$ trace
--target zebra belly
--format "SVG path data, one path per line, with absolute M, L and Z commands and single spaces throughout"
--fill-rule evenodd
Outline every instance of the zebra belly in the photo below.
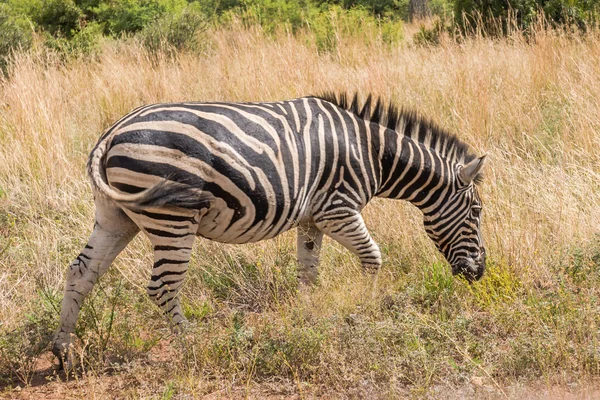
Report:
M 199 219 L 197 235 L 212 240 L 224 243 L 238 244 L 249 243 L 272 238 L 298 225 L 297 220 L 284 220 L 280 222 L 264 220 L 254 221 L 247 219 L 242 223 L 237 222 L 232 224 L 232 219 L 236 211 L 217 201 L 215 201 L 209 208 L 203 211 Z

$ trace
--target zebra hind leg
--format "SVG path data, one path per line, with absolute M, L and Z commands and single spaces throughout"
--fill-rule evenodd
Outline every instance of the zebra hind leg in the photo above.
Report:
M 186 319 L 181 308 L 178 295 L 187 271 L 193 245 L 198 228 L 197 221 L 198 213 L 178 213 L 162 210 L 156 210 L 145 213 L 139 223 L 149 238 L 153 246 L 154 254 L 154 264 L 150 281 L 147 287 L 147 294 L 170 319 L 177 331 L 186 323 Z M 139 216 L 134 216 L 137 221 Z
M 298 280 L 301 285 L 311 285 L 315 283 L 318 277 L 318 273 L 319 255 L 323 237 L 323 233 L 314 226 L 308 226 L 302 225 L 297 228 L 297 246 L 298 268 L 297 274 Z
M 82 303 L 97 281 L 107 270 L 116 257 L 136 235 L 139 231 L 137 225 L 120 210 L 117 206 L 99 198 L 96 201 L 96 222 L 89 241 L 81 252 L 70 265 L 68 269 L 64 296 L 61 309 L 59 325 L 55 333 L 52 351 L 59 360 L 61 367 L 71 368 L 74 360 L 71 348 L 71 336 L 74 332 Z

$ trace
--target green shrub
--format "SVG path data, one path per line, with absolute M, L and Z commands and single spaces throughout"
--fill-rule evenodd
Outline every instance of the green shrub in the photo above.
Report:
M 302 0 L 298 1 L 288 0 L 198 0 L 197 2 L 202 9 L 207 13 L 217 15 L 221 15 L 232 10 L 236 11 L 252 9 L 255 11 L 260 9 L 263 17 L 275 16 L 277 20 L 287 19 L 291 21 L 303 22 L 297 18 L 301 14 L 305 14 L 310 10 L 320 10 L 324 11 L 328 10 L 332 7 L 336 7 L 347 10 L 355 8 L 361 8 L 373 16 L 382 17 L 407 18 L 409 0 Z M 446 3 L 448 0 L 435 0 L 436 4 L 440 2 Z
M 339 38 L 351 38 L 367 42 L 380 41 L 387 44 L 394 44 L 402 38 L 402 21 L 388 17 L 377 18 L 373 13 L 366 9 L 361 7 L 357 7 L 349 9 L 344 9 L 337 6 L 330 6 L 325 10 L 312 10 L 306 22 L 309 28 L 314 34 L 317 46 L 321 50 L 332 50 L 337 48 Z
M 202 10 L 208 15 L 213 16 L 219 16 L 233 9 L 243 7 L 246 2 L 245 0 L 196 0 L 195 3 L 197 3 Z
M 434 45 L 438 45 L 440 42 L 443 34 L 446 29 L 445 24 L 440 20 L 436 20 L 434 24 L 431 28 L 426 27 L 423 25 L 419 25 L 419 31 L 414 35 L 413 39 L 416 44 L 421 46 Z
M 83 13 L 72 0 L 37 0 L 39 1 L 30 0 L 26 2 L 26 10 L 25 10 L 35 24 L 54 37 L 62 37 L 71 38 L 76 34 L 79 29 L 80 20 L 84 17 Z
M 104 33 L 118 35 L 124 33 L 132 33 L 139 32 L 150 23 L 166 13 L 173 13 L 181 10 L 188 5 L 187 0 L 111 0 L 106 2 L 102 1 L 93 11 L 97 16 L 98 21 L 104 26 Z
M 32 305 L 31 311 L 23 315 L 22 323 L 15 330 L 5 331 L 0 323 L 0 383 L 16 378 L 25 384 L 29 384 L 34 373 L 37 360 L 48 348 L 53 336 L 53 331 L 57 324 L 60 304 L 59 292 L 47 288 L 38 290 L 38 296 Z
M 14 50 L 21 49 L 26 50 L 31 46 L 32 40 L 32 24 L 26 17 L 16 14 L 14 10 L 7 4 L 0 4 L 0 70 L 5 71 L 8 62 L 8 58 Z
M 273 0 L 257 0 L 253 1 L 244 1 L 234 6 L 233 3 L 227 8 L 222 21 L 226 22 L 235 17 L 240 18 L 245 26 L 259 25 L 268 33 L 272 33 L 279 29 L 283 29 L 295 32 L 305 24 L 306 16 L 310 9 L 309 5 L 305 1 Z
M 339 6 L 345 9 L 360 8 L 380 17 L 394 15 L 406 17 L 408 2 L 408 0 L 314 0 L 314 3 L 321 6 L 324 5 L 334 5 Z
M 260 25 L 267 34 L 282 30 L 294 33 L 306 29 L 313 33 L 317 45 L 320 50 L 331 50 L 337 47 L 340 36 L 349 37 L 359 37 L 369 40 L 375 37 L 382 39 L 386 43 L 393 43 L 402 37 L 402 25 L 400 19 L 389 13 L 384 16 L 376 16 L 372 10 L 357 4 L 346 8 L 331 2 L 319 1 L 260 0 L 242 2 L 235 6 L 231 5 L 221 17 L 221 22 L 226 22 L 238 17 L 247 26 Z
M 428 4 L 431 15 L 443 17 L 441 19 L 445 19 L 452 16 L 453 12 L 454 0 L 429 0 Z
M 526 29 L 540 17 L 540 12 L 552 25 L 575 24 L 584 29 L 587 23 L 595 23 L 600 12 L 600 6 L 597 1 L 581 0 L 462 0 L 454 0 L 454 6 L 456 22 L 462 29 L 475 27 L 482 22 L 489 28 L 489 21 L 493 19 L 501 23 L 502 31 L 506 32 L 508 19 L 512 19 L 520 29 Z
M 97 15 L 96 14 L 95 9 L 101 5 L 99 4 L 107 2 L 104 0 L 75 0 L 75 4 L 82 10 L 86 17 L 86 19 L 95 19 Z
M 97 22 L 91 22 L 73 34 L 70 39 L 62 37 L 47 37 L 45 43 L 46 46 L 57 51 L 64 57 L 79 57 L 93 54 L 98 50 L 100 41 L 102 37 L 102 28 Z
M 265 265 L 260 262 L 253 262 L 241 256 L 233 256 L 229 254 L 215 254 L 215 262 L 201 266 L 198 271 L 193 266 L 188 273 L 189 281 L 188 286 L 193 288 L 194 282 L 200 281 L 196 284 L 206 287 L 216 299 L 237 304 L 243 304 L 249 309 L 256 311 L 261 311 L 275 306 L 296 295 L 297 283 L 295 265 L 291 253 L 283 253 Z M 215 265 L 220 265 L 216 269 Z
M 592 23 L 597 22 L 600 11 L 600 4 L 594 0 L 548 0 L 543 3 L 543 9 L 547 17 L 552 21 L 558 23 L 575 23 L 582 26 L 586 23 Z
M 258 330 L 254 324 L 250 324 L 244 312 L 239 311 L 232 314 L 225 330 L 217 333 L 209 333 L 211 340 L 207 343 L 186 343 L 185 347 L 187 352 L 201 346 L 205 348 L 201 351 L 205 355 L 204 363 L 213 367 L 217 367 L 224 372 L 234 370 L 238 373 L 250 374 L 257 379 L 268 379 L 274 376 L 295 377 L 306 379 L 318 372 L 321 361 L 321 356 L 331 336 L 331 327 L 328 322 L 324 320 L 308 321 L 291 319 L 284 325 L 270 323 L 265 321 Z
M 154 22 L 148 25 L 140 32 L 140 36 L 145 47 L 154 52 L 161 51 L 172 55 L 176 51 L 185 51 L 198 49 L 200 43 L 199 38 L 199 34 L 206 29 L 206 17 L 199 11 L 197 7 L 188 6 L 180 12 L 175 14 L 167 13 Z

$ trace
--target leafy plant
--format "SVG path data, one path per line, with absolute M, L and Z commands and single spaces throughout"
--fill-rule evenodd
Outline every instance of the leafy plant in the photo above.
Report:
M 35 370 L 35 363 L 38 357 L 46 351 L 53 336 L 53 331 L 57 323 L 60 298 L 56 291 L 46 289 L 38 291 L 38 297 L 33 303 L 31 312 L 25 314 L 21 325 L 16 329 L 5 332 L 0 324 L 0 381 L 15 378 L 24 383 L 29 384 Z
M 93 54 L 98 50 L 100 41 L 102 37 L 101 33 L 102 29 L 98 23 L 93 22 L 88 24 L 80 30 L 78 31 L 69 39 L 62 37 L 47 37 L 45 45 L 50 48 L 56 50 L 62 55 L 67 58 L 71 58 Z
M 145 47 L 154 52 L 162 51 L 173 56 L 176 51 L 186 51 L 198 49 L 200 44 L 200 34 L 206 29 L 207 25 L 205 16 L 195 7 L 189 6 L 174 14 L 168 13 L 163 15 L 154 22 L 149 24 L 140 32 L 140 36 Z
M 5 72 L 10 55 L 16 50 L 26 50 L 32 45 L 32 23 L 24 16 L 19 14 L 7 4 L 0 4 L 0 68 Z
M 83 12 L 76 5 L 73 0 L 48 0 L 41 1 L 31 9 L 31 17 L 33 21 L 51 35 L 57 37 L 65 37 L 70 39 L 78 32 L 80 20 L 83 18 Z
M 101 1 L 93 10 L 97 17 L 97 19 L 104 27 L 104 33 L 107 34 L 119 35 L 125 33 L 132 33 L 139 32 L 152 22 L 156 20 L 166 13 L 172 13 L 182 9 L 187 6 L 186 0 L 112 0 L 110 1 Z
M 580 0 L 470 0 L 454 0 L 455 22 L 464 31 L 478 26 L 484 28 L 500 22 L 502 29 L 502 33 L 506 33 L 510 21 L 514 22 L 519 29 L 526 29 L 541 16 L 554 25 L 575 24 L 584 29 L 587 24 L 597 21 L 600 11 L 600 6 L 596 1 Z M 496 28 L 490 32 L 496 33 Z

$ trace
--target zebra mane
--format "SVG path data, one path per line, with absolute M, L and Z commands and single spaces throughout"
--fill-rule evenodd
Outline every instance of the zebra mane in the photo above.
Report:
M 376 123 L 398 132 L 402 130 L 403 135 L 410 135 L 423 144 L 429 135 L 430 148 L 445 148 L 445 155 L 453 153 L 453 161 L 464 164 L 468 163 L 477 157 L 471 150 L 469 146 L 455 135 L 438 126 L 435 122 L 422 116 L 414 110 L 409 110 L 399 107 L 390 101 L 386 106 L 380 96 L 376 100 L 370 93 L 362 105 L 356 92 L 351 98 L 345 93 L 337 93 L 329 91 L 315 97 L 322 99 L 350 112 L 365 120 Z M 475 177 L 474 182 L 479 183 L 484 179 L 481 173 Z M 417 129 L 419 134 L 414 134 Z

